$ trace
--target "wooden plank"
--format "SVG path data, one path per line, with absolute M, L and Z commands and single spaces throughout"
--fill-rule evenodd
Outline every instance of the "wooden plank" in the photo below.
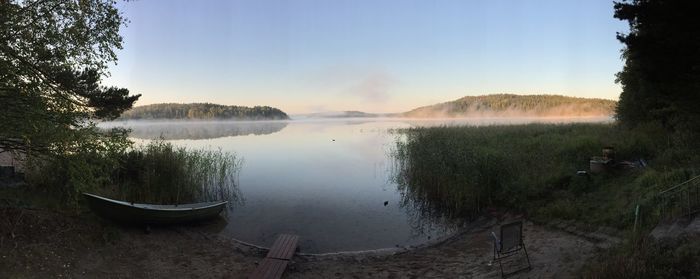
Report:
M 268 252 L 268 253 L 266 257 L 271 258 L 278 258 L 281 254 L 279 250 L 282 248 L 287 239 L 284 235 L 279 235 L 276 239 Z
M 293 256 L 296 250 L 298 243 L 298 236 L 294 235 L 281 234 L 276 240 L 267 255 L 267 258 L 279 259 L 286 260 L 290 260 Z
M 289 235 L 288 234 L 287 239 L 282 249 L 280 249 L 280 251 L 281 255 L 286 256 L 288 256 L 290 260 L 295 251 L 297 244 L 297 237 Z
M 276 239 L 266 257 L 258 266 L 254 272 L 248 277 L 252 279 L 266 279 L 281 278 L 289 262 L 296 251 L 299 237 L 295 235 L 281 234 Z
M 289 236 L 289 241 L 286 243 L 285 250 L 283 250 L 283 255 L 284 255 L 290 259 L 292 258 L 296 250 L 298 242 L 298 237 L 296 236 Z
M 289 262 L 288 260 L 284 260 L 268 258 L 265 258 L 258 266 L 254 272 L 247 278 L 252 279 L 277 279 L 281 278 Z

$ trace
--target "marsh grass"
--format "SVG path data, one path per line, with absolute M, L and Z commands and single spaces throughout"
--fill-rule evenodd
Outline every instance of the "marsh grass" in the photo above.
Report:
M 659 212 L 653 205 L 654 197 L 658 191 L 690 177 L 696 172 L 697 160 L 690 154 L 675 149 L 659 127 L 647 126 L 632 130 L 622 130 L 612 124 L 530 124 L 505 126 L 413 128 L 400 131 L 401 135 L 391 153 L 394 160 L 394 178 L 403 194 L 403 203 L 431 218 L 446 216 L 452 218 L 472 218 L 491 207 L 522 211 L 535 219 L 570 219 L 592 224 L 628 228 L 634 223 L 634 207 L 641 204 L 645 219 L 650 225 Z M 576 175 L 577 170 L 588 170 L 590 156 L 600 156 L 603 146 L 614 146 L 618 160 L 632 160 L 645 159 L 650 165 L 644 169 L 580 176 Z
M 227 200 L 233 203 L 241 202 L 242 198 L 238 188 L 238 174 L 242 161 L 233 153 L 229 153 L 218 150 L 193 150 L 175 146 L 170 143 L 155 139 L 144 145 L 127 147 L 123 149 L 79 152 L 50 157 L 33 158 L 28 162 L 27 179 L 35 194 L 49 197 L 54 203 L 53 208 L 75 209 L 81 206 L 82 192 L 90 192 L 117 199 L 141 203 L 168 204 L 177 204 L 219 200 Z
M 130 150 L 120 156 L 119 167 L 115 169 L 112 175 L 112 181 L 116 187 L 113 191 L 119 199 L 149 203 L 172 204 L 219 200 L 227 200 L 231 202 L 238 202 L 241 196 L 238 190 L 238 174 L 242 162 L 235 154 L 223 152 L 219 150 L 191 150 L 184 147 L 176 147 L 170 143 L 156 140 Z
M 403 204 L 428 219 L 444 218 L 466 220 L 479 215 L 490 208 L 520 211 L 526 213 L 529 219 L 542 222 L 569 220 L 594 228 L 609 226 L 622 230 L 625 241 L 588 263 L 581 273 L 582 278 L 695 278 L 700 272 L 700 242 L 697 236 L 658 241 L 645 236 L 661 219 L 659 192 L 695 176 L 700 168 L 700 154 L 694 146 L 656 125 L 644 125 L 632 130 L 622 129 L 612 124 L 533 124 L 512 126 L 411 128 L 401 131 L 392 153 L 394 160 L 394 177 L 403 196 Z M 604 146 L 614 146 L 617 160 L 631 160 L 644 159 L 649 163 L 646 168 L 580 176 L 575 173 L 579 170 L 588 170 L 590 156 L 600 156 Z M 635 209 L 638 205 L 640 209 L 638 223 L 635 229 Z

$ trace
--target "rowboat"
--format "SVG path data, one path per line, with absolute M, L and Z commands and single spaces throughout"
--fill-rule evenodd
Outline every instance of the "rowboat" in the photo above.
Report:
M 83 193 L 87 201 L 90 208 L 99 215 L 117 221 L 136 224 L 172 224 L 185 223 L 208 219 L 218 216 L 228 202 L 226 201 L 221 201 L 172 205 L 162 205 L 133 203 L 111 199 L 88 193 Z

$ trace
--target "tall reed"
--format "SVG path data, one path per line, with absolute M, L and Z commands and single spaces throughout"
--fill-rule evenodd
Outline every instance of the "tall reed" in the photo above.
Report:
M 27 161 L 27 180 L 30 185 L 57 202 L 57 208 L 79 208 L 82 197 L 81 193 L 87 192 L 100 194 L 108 197 L 140 203 L 175 204 L 219 200 L 227 200 L 233 203 L 242 201 L 242 197 L 238 189 L 238 174 L 241 167 L 242 160 L 233 153 L 229 153 L 218 150 L 192 150 L 181 147 L 176 147 L 167 142 L 156 140 L 143 145 L 124 148 L 96 150 L 85 150 L 52 156 L 30 157 Z
M 649 131 L 629 131 L 620 129 L 612 124 L 533 124 L 507 126 L 414 128 L 402 130 L 391 153 L 395 163 L 394 178 L 403 194 L 403 203 L 429 217 L 469 218 L 478 215 L 487 207 L 497 207 L 521 211 L 540 218 L 555 218 L 583 220 L 594 223 L 625 227 L 634 221 L 631 211 L 637 204 L 646 204 L 659 190 L 689 177 L 697 170 L 698 157 L 670 147 L 662 133 L 657 133 L 657 127 L 641 127 Z M 600 155 L 604 146 L 614 146 L 619 160 L 632 160 L 645 159 L 650 163 L 647 168 L 626 172 L 578 176 L 577 171 L 588 170 L 590 157 Z
M 237 180 L 242 161 L 235 154 L 223 152 L 219 150 L 191 150 L 184 147 L 177 147 L 170 143 L 156 140 L 141 146 L 135 147 L 121 155 L 119 167 L 112 174 L 114 185 L 113 192 L 118 198 L 133 201 L 152 203 L 172 204 L 218 200 L 240 201 L 241 196 L 238 190 Z

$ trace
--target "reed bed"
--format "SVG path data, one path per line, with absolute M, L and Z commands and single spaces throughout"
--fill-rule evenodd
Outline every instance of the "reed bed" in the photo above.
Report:
M 81 207 L 82 193 L 87 192 L 94 193 L 117 199 L 141 203 L 168 204 L 177 204 L 219 200 L 228 200 L 232 204 L 243 201 L 238 188 L 238 175 L 243 161 L 233 153 L 224 152 L 220 150 L 192 150 L 159 140 L 155 140 L 142 145 L 129 145 L 124 148 L 82 151 L 52 156 L 34 157 L 28 160 L 27 179 L 29 184 L 47 196 L 53 196 L 58 204 L 54 207 L 67 209 Z
M 590 223 L 626 228 L 634 222 L 633 209 L 638 204 L 646 205 L 659 190 L 692 176 L 698 169 L 688 162 L 697 162 L 692 155 L 670 147 L 668 139 L 658 132 L 658 127 L 643 127 L 633 131 L 623 130 L 612 124 L 530 124 L 503 126 L 410 128 L 401 131 L 391 154 L 394 159 L 394 178 L 403 194 L 403 203 L 430 218 L 446 217 L 463 219 L 475 217 L 488 208 L 499 208 L 524 212 L 532 218 L 581 220 Z M 588 170 L 590 157 L 600 155 L 604 146 L 614 146 L 619 160 L 645 160 L 651 164 L 647 168 L 617 173 L 577 175 L 578 170 Z M 645 213 L 654 215 L 658 213 L 648 208 Z
M 177 147 L 168 142 L 158 141 L 152 141 L 144 145 L 134 148 L 121 155 L 119 167 L 112 174 L 112 180 L 116 186 L 115 193 L 120 199 L 150 203 L 173 204 L 219 200 L 239 201 L 241 196 L 238 190 L 238 174 L 242 162 L 235 154 L 223 152 L 219 150 L 191 150 L 184 147 Z

